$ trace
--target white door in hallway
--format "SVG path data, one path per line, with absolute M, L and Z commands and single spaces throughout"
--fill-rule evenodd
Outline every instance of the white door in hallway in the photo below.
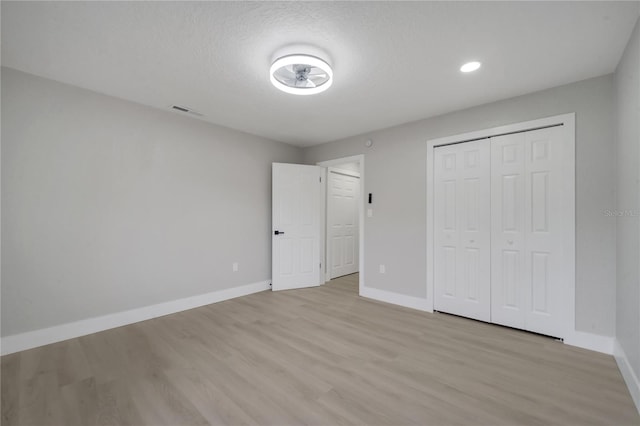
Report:
M 563 194 L 568 193 L 561 178 L 563 152 L 562 127 L 552 127 L 543 129 L 501 136 L 492 138 L 492 308 L 492 322 L 553 336 L 564 336 L 565 286 L 563 279 L 563 245 L 562 212 Z
M 272 168 L 272 290 L 283 290 L 316 286 L 320 285 L 320 239 L 321 233 L 320 210 L 322 199 L 321 167 L 293 164 L 273 163 Z
M 490 143 L 488 139 L 482 140 L 439 147 L 435 148 L 434 165 L 434 228 L 435 232 L 434 273 L 434 308 L 440 311 L 490 322 L 491 316 L 490 261 Z
M 327 220 L 328 232 L 330 279 L 358 272 L 359 252 L 359 212 L 360 192 L 360 179 L 356 173 L 331 167 L 328 167 L 327 203 Z

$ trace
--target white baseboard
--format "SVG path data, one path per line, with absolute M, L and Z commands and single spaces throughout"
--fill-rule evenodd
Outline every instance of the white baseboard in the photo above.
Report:
M 619 368 L 627 386 L 638 411 L 640 414 L 640 380 L 629 363 L 627 356 L 617 339 L 615 339 L 614 350 L 614 355 Z
M 360 296 L 405 307 L 428 312 L 433 312 L 433 310 L 429 307 L 427 299 L 410 296 L 378 289 L 363 286 L 360 292 Z
M 614 338 L 612 337 L 599 335 L 591 333 L 579 331 L 574 331 L 564 338 L 564 343 L 570 345 L 603 353 L 610 355 L 614 355 Z
M 269 289 L 270 279 L 259 282 L 185 298 L 163 303 L 87 319 L 14 335 L 7 336 L 1 338 L 1 354 L 5 355 L 61 341 L 86 335 L 174 313 L 183 311 L 218 302 L 263 291 Z

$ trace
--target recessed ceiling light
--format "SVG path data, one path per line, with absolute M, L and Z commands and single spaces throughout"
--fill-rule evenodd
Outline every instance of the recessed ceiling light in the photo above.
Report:
M 481 67 L 481 63 L 476 61 L 472 61 L 474 62 L 468 62 L 461 66 L 460 71 L 466 73 L 475 71 Z
M 270 80 L 275 87 L 287 93 L 298 95 L 308 95 L 320 93 L 328 89 L 333 84 L 333 73 L 332 69 L 327 62 L 315 56 L 300 54 L 283 56 L 276 60 L 272 65 L 270 69 Z

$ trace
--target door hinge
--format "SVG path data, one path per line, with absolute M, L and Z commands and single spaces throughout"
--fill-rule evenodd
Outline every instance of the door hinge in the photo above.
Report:
M 320 262 L 319 266 L 321 270 L 322 267 L 322 264 Z

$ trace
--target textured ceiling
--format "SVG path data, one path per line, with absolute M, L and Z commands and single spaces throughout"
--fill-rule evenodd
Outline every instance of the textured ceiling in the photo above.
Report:
M 187 106 L 205 115 L 199 119 L 300 146 L 307 146 L 367 132 L 476 105 L 613 72 L 638 17 L 639 2 L 238 2 L 2 2 L 2 65 L 161 109 L 177 104 Z M 313 96 L 292 96 L 276 90 L 269 81 L 268 71 L 275 54 L 290 44 L 305 44 L 322 50 L 334 69 L 336 83 L 326 92 Z M 467 75 L 458 72 L 460 64 L 473 58 L 484 62 L 479 72 Z

